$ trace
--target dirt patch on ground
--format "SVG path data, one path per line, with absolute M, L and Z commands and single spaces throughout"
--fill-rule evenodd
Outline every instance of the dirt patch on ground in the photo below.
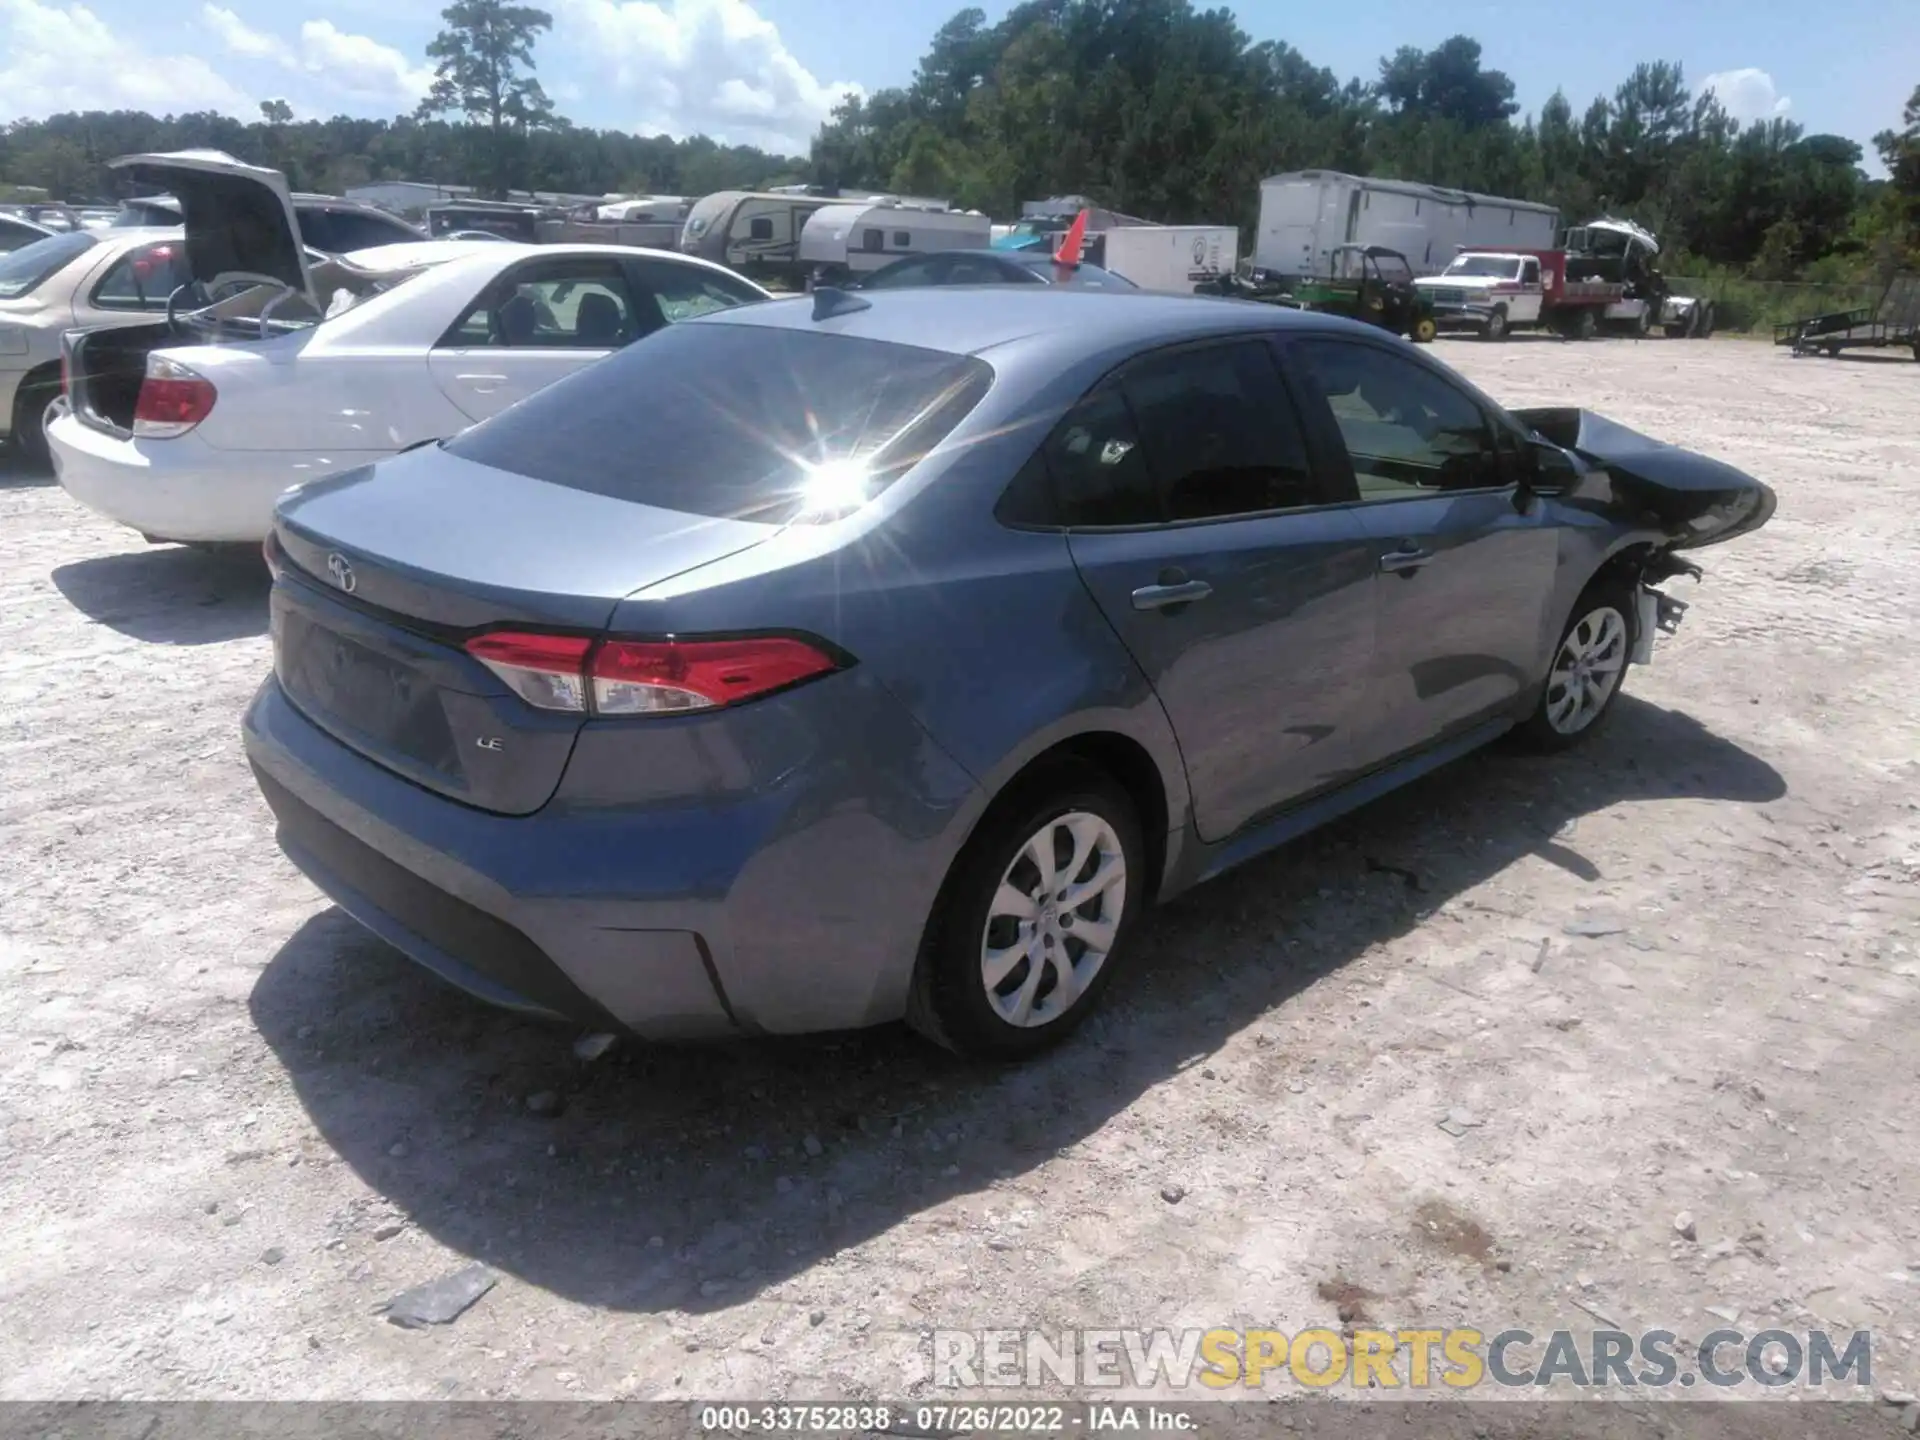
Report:
M 798 1043 L 575 1056 L 575 1037 L 489 1011 L 442 987 L 338 914 L 283 859 L 236 742 L 239 712 L 269 666 L 264 584 L 257 570 L 140 543 L 43 484 L 0 479 L 0 1214 L 0 1397 L 851 1397 L 923 1395 L 934 1327 L 1327 1326 L 1355 1299 L 1376 1323 L 1586 1328 L 1595 1312 L 1636 1327 L 1871 1328 L 1875 1388 L 1920 1382 L 1920 718 L 1920 365 L 1789 359 L 1763 344 L 1444 342 L 1435 349 L 1509 403 L 1578 403 L 1750 469 L 1778 486 L 1780 514 L 1762 534 L 1709 553 L 1685 627 L 1635 676 L 1608 733 L 1562 760 L 1475 756 L 1153 915 L 1106 1011 L 1063 1052 L 1012 1072 L 966 1068 L 895 1031 Z M 379 1306 L 479 1260 L 500 1279 L 451 1325 L 399 1329 Z M 1471 1223 L 1421 1224 L 1434 1197 Z
M 1411 1230 L 1416 1240 L 1443 1253 L 1470 1260 L 1484 1267 L 1492 1268 L 1494 1243 L 1492 1236 L 1477 1221 L 1443 1201 L 1431 1200 L 1422 1203 L 1415 1209 Z

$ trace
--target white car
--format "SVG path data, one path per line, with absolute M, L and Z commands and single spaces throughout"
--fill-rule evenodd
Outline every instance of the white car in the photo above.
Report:
M 157 541 L 215 544 L 261 541 L 269 531 L 275 500 L 289 487 L 454 434 L 612 351 L 683 317 L 769 298 L 766 292 L 721 266 L 674 254 L 637 248 L 483 242 L 419 242 L 348 255 L 343 265 L 307 265 L 282 177 L 217 155 L 134 157 L 140 179 L 157 181 L 184 202 L 190 272 L 205 283 L 205 305 L 152 326 L 67 337 L 68 409 L 47 426 L 59 483 L 82 504 Z

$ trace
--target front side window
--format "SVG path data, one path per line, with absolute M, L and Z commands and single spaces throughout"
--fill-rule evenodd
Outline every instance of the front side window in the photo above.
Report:
M 175 289 L 192 282 L 182 247 L 167 242 L 133 249 L 110 266 L 93 291 L 92 303 L 99 308 L 119 310 L 164 310 Z
M 537 349 L 601 350 L 619 348 L 657 324 L 637 328 L 634 307 L 617 262 L 597 261 L 571 266 L 543 263 L 511 273 L 489 287 L 443 343 L 449 346 Z
M 1304 340 L 1293 345 L 1290 352 L 1323 395 L 1344 441 L 1362 500 L 1390 500 L 1438 492 L 1499 486 L 1504 472 L 1487 417 L 1470 397 L 1419 363 L 1370 345 L 1332 340 Z

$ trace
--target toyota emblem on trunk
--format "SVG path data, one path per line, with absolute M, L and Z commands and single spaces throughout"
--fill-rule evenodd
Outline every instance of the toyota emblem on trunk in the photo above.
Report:
M 356 576 L 352 566 L 345 556 L 334 551 L 327 556 L 327 569 L 332 578 L 341 589 L 348 593 L 354 592 L 357 582 Z

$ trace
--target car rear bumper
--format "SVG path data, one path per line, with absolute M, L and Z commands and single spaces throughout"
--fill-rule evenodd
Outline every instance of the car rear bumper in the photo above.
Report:
M 194 434 L 148 441 L 99 431 L 68 412 L 47 427 L 56 476 L 65 490 L 88 509 L 154 539 L 207 543 L 263 541 L 271 527 L 274 504 L 288 487 L 380 457 L 356 451 L 323 458 L 294 452 L 219 451 Z
M 834 753 L 773 789 L 689 803 L 594 809 L 556 801 L 535 816 L 498 816 L 434 794 L 367 760 L 309 721 L 269 677 L 243 721 L 246 749 L 288 857 L 345 911 L 417 962 L 480 998 L 509 1009 L 667 1040 L 854 1028 L 901 1017 L 920 936 L 954 849 L 976 810 L 973 783 L 900 713 L 899 742 L 917 741 L 922 763 L 905 767 L 919 793 L 861 806 L 844 792 L 848 757 Z M 876 738 L 861 731 L 858 698 L 843 743 L 851 754 Z

